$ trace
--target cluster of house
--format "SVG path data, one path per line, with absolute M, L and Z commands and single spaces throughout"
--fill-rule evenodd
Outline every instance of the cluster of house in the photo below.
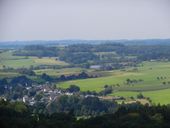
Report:
M 50 102 L 57 98 L 58 96 L 63 95 L 72 95 L 74 94 L 66 91 L 64 91 L 60 89 L 55 89 L 51 88 L 51 86 L 45 84 L 43 85 L 35 85 L 35 86 L 33 85 L 32 87 L 28 87 L 26 88 L 28 91 L 33 88 L 34 88 L 34 89 L 36 92 L 36 96 L 32 96 L 30 97 L 27 95 L 23 96 L 22 100 L 25 104 L 26 103 L 30 105 L 34 105 L 37 102 L 49 103 Z
M 33 105 L 39 102 L 40 103 L 47 103 L 47 104 L 53 101 L 59 96 L 63 95 L 67 95 L 70 96 L 75 94 L 73 93 L 68 92 L 70 91 L 58 89 L 56 88 L 52 88 L 52 86 L 48 84 L 45 84 L 41 85 L 34 85 L 31 87 L 26 86 L 28 87 L 24 88 L 28 91 L 34 90 L 36 93 L 36 95 L 31 96 L 25 95 L 21 98 L 19 98 L 16 100 L 10 100 L 14 102 L 17 101 L 21 101 L 27 104 L 32 106 Z M 121 98 L 119 97 L 115 97 L 109 96 L 110 97 L 106 96 L 101 97 L 103 96 L 98 96 L 99 99 L 106 100 L 106 99 L 109 100 L 117 100 Z M 91 95 L 87 94 L 85 95 L 81 95 L 84 96 L 85 98 L 90 97 L 95 97 L 95 95 Z M 8 100 L 4 97 L 4 96 L 1 96 L 0 99 Z

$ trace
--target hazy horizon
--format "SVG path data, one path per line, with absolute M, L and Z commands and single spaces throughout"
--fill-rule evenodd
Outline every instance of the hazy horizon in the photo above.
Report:
M 127 40 L 140 39 L 170 39 L 170 0 L 125 0 L 127 1 L 119 0 L 71 0 L 73 1 L 65 0 L 28 0 L 0 0 L 0 42 L 5 41 L 12 41 L 51 40 L 114 40 L 129 39 Z

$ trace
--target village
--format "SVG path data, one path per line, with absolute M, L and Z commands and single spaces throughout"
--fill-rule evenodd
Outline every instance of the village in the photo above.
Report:
M 23 95 L 23 97 L 15 99 L 16 100 L 12 99 L 10 100 L 13 102 L 18 101 L 23 102 L 27 104 L 32 106 L 38 102 L 40 103 L 44 103 L 47 104 L 54 101 L 57 97 L 64 95 L 70 96 L 74 95 L 78 95 L 78 96 L 86 98 L 89 97 L 97 97 L 102 100 L 108 100 L 112 101 L 119 100 L 123 99 L 123 97 L 113 96 L 104 96 L 98 95 L 94 93 L 94 94 L 87 93 L 83 93 L 79 91 L 74 91 L 76 90 L 71 91 L 68 89 L 55 88 L 48 83 L 45 84 L 35 85 L 34 85 L 27 87 L 24 88 L 29 92 L 30 91 L 34 91 L 35 93 L 36 94 L 28 95 Z M 1 98 L 5 99 L 6 100 L 7 100 L 6 97 L 2 96 Z

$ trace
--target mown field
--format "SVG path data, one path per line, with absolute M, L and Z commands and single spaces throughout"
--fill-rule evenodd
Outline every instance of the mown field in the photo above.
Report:
M 129 68 L 122 71 L 122 70 L 109 71 L 110 76 L 95 78 L 80 80 L 76 80 L 64 82 L 57 84 L 57 86 L 65 88 L 69 87 L 72 84 L 76 85 L 80 87 L 82 91 L 93 90 L 100 92 L 103 88 L 104 90 L 104 85 L 112 85 L 114 90 L 113 94 L 112 95 L 122 96 L 126 97 L 135 96 L 141 91 L 144 96 L 149 97 L 154 101 L 152 102 L 164 104 L 170 103 L 170 62 L 145 62 L 141 64 L 140 63 L 139 67 L 133 68 Z M 127 79 L 136 80 L 140 80 L 142 81 L 136 83 L 128 84 L 126 82 Z M 160 79 L 157 78 L 159 77 Z
M 45 73 L 51 76 L 56 76 L 65 75 L 76 74 L 77 72 L 77 74 L 83 71 L 83 69 L 81 68 L 64 68 L 60 69 L 46 69 L 34 70 L 37 75 L 41 75 L 41 74 Z

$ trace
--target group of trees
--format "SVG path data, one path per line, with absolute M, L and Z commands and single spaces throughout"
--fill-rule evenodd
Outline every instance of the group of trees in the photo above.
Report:
M 115 102 L 111 101 L 101 100 L 97 97 L 83 97 L 74 95 L 70 96 L 65 95 L 57 97 L 57 99 L 47 106 L 47 111 L 50 113 L 61 112 L 70 113 L 70 112 L 77 116 L 94 116 L 107 113 L 113 113 L 115 111 L 118 106 Z
M 86 63 L 90 61 L 97 61 L 98 60 L 98 56 L 91 52 L 87 52 L 83 53 L 82 52 L 78 53 L 66 52 L 67 53 L 62 53 L 64 54 L 60 55 L 60 60 L 73 64 L 81 64 Z
M 0 79 L 0 86 L 6 88 L 4 87 L 13 86 L 21 85 L 24 86 L 31 86 L 33 81 L 25 76 L 26 75 L 21 75 L 23 76 L 17 76 L 10 79 L 12 80 L 8 80 L 7 78 Z
M 0 87 L 4 87 L 3 88 L 7 85 L 15 86 L 18 85 L 26 86 L 30 86 L 34 83 L 38 83 L 36 82 L 38 81 L 34 80 L 31 79 L 25 75 L 19 75 L 21 76 L 17 76 L 9 79 L 10 78 L 6 78 L 0 79 Z M 49 81 L 47 82 L 57 82 L 69 80 L 82 79 L 90 78 L 94 76 L 89 76 L 87 73 L 83 72 L 82 72 L 76 75 L 72 74 L 74 75 L 67 75 L 69 76 L 62 75 L 58 77 L 52 77 L 48 75 L 45 73 L 44 72 L 41 76 L 40 74 L 40 79 L 44 80 L 45 82 Z M 27 70 L 23 71 L 25 70 L 23 69 L 20 71 L 23 72 L 26 74 L 34 75 L 34 72 Z
M 166 80 L 168 78 L 165 76 L 159 76 L 158 75 L 157 80 Z M 162 83 L 163 85 L 170 84 L 170 81 L 163 81 Z
M 89 96 L 87 95 L 92 96 L 105 96 L 112 93 L 113 89 L 112 86 L 108 85 L 105 85 L 103 90 L 99 92 L 93 91 L 88 91 L 90 90 L 86 91 L 81 91 L 80 93 L 80 87 L 76 85 L 70 85 L 69 88 L 68 87 L 65 91 L 72 93 L 75 93 L 80 94 L 85 96 Z
M 167 82 L 165 81 L 161 83 L 164 85 L 169 84 L 170 84 L 170 81 Z
M 62 75 L 58 77 L 52 77 L 48 75 L 45 73 L 42 74 L 41 77 L 43 80 L 50 82 L 55 82 L 53 81 L 58 82 L 70 80 L 81 79 L 93 78 L 97 76 L 91 76 L 86 73 L 87 72 L 82 72 L 76 75 L 75 74 L 69 75 L 65 76 L 67 75 Z
M 41 45 L 28 45 L 30 46 L 25 46 L 25 47 L 24 49 L 20 49 L 20 50 L 14 52 L 14 55 L 21 56 L 36 56 L 40 58 L 43 57 L 51 57 L 58 56 L 58 51 L 60 50 L 56 47 L 48 47 Z
M 36 75 L 34 71 L 30 69 L 24 68 L 18 68 L 20 69 L 16 69 L 16 73 L 17 72 L 21 74 L 32 76 L 35 76 Z
M 31 86 L 32 84 L 32 80 L 28 78 L 24 75 L 20 76 L 19 76 L 12 78 L 12 79 L 9 84 L 12 85 L 18 85 L 19 84 L 23 86 Z
M 137 96 L 138 99 L 142 99 L 145 98 L 142 93 L 139 93 Z
M 127 78 L 126 80 L 126 84 L 129 84 L 127 85 L 132 84 L 138 83 L 144 81 L 141 79 L 137 79 L 139 80 L 133 79 L 131 79 Z
M 163 80 L 167 78 L 166 76 L 159 76 L 158 75 L 157 80 Z
M 85 128 L 95 128 L 93 127 L 102 128 L 139 128 L 137 127 L 146 128 L 156 128 L 154 127 L 161 128 L 166 128 L 170 127 L 170 122 L 169 124 L 170 118 L 170 107 L 168 106 L 145 106 L 138 104 L 132 104 L 128 105 L 125 105 L 120 107 L 116 113 L 102 116 L 94 118 L 91 118 L 87 120 L 81 120 L 79 126 L 80 127 Z
M 8 83 L 7 79 L 3 79 L 1 80 L 0 81 L 0 94 L 4 94 L 6 89 L 6 87 L 5 87 Z
M 24 75 L 22 76 L 18 76 L 10 79 L 6 79 L 6 78 L 0 80 L 0 95 L 4 95 L 7 96 L 5 97 L 9 99 L 13 99 L 15 100 L 19 98 L 21 98 L 25 95 L 28 94 L 29 96 L 29 93 L 27 89 L 25 88 L 28 87 L 32 86 L 33 82 L 32 80 L 28 78 Z
M 66 89 L 67 91 L 71 93 L 75 93 L 80 91 L 80 87 L 79 87 L 75 85 L 70 85 L 70 87 Z
M 63 81 L 70 80 L 79 79 L 83 79 L 92 78 L 96 76 L 91 76 L 85 72 L 82 72 L 76 75 L 72 74 L 74 75 L 67 75 L 69 76 L 61 75 L 58 79 L 58 81 Z
M 40 127 L 47 128 L 139 128 L 137 127 L 146 128 L 166 128 L 170 127 L 170 107 L 169 105 L 165 106 L 159 106 L 161 105 L 154 106 L 150 106 L 146 105 L 144 106 L 140 104 L 131 104 L 127 105 L 127 104 L 120 106 L 117 111 L 111 114 L 107 114 L 99 116 L 91 117 L 87 119 L 81 119 L 77 120 L 75 114 L 74 116 L 74 111 L 72 111 L 65 113 L 42 114 L 37 113 L 33 112 L 33 108 L 22 103 L 17 102 L 13 103 L 12 103 L 8 101 L 1 100 L 0 103 L 0 127 L 3 128 L 15 128 L 13 127 L 22 128 L 35 128 L 33 127 L 42 128 Z M 85 105 L 83 112 L 86 108 L 93 110 L 100 108 L 101 104 L 98 100 L 94 99 L 91 100 L 87 99 L 81 104 Z M 77 108 L 70 103 L 76 103 L 76 100 L 67 100 L 65 96 L 63 99 L 60 99 L 60 103 L 64 101 L 68 104 L 70 104 L 71 109 L 72 108 Z M 67 111 L 69 108 L 67 109 L 62 109 Z M 103 108 L 102 104 L 101 108 Z
M 108 85 L 105 85 L 103 90 L 98 93 L 98 95 L 107 96 L 105 95 L 111 94 L 113 90 L 112 86 Z

